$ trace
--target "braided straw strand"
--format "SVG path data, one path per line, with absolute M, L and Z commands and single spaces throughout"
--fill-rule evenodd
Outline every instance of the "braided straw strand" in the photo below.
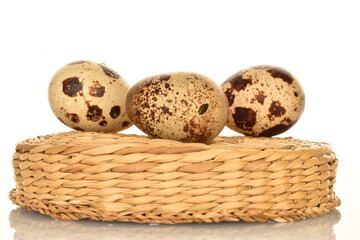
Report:
M 218 137 L 211 144 L 187 143 L 161 139 L 151 139 L 145 136 L 87 132 L 65 132 L 25 140 L 17 144 L 13 159 L 16 188 L 10 192 L 10 199 L 16 204 L 61 220 L 76 220 L 85 218 L 107 221 L 128 221 L 142 223 L 161 223 L 172 224 L 176 223 L 233 221 L 262 222 L 272 221 L 285 222 L 323 215 L 340 205 L 340 201 L 336 196 L 333 189 L 338 161 L 329 144 L 286 138 Z

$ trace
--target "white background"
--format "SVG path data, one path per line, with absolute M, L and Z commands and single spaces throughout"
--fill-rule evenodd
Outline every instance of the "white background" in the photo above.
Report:
M 336 225 L 332 223 L 334 214 L 318 219 L 318 226 L 311 221 L 282 226 L 265 223 L 253 232 L 254 225 L 243 224 L 174 226 L 167 228 L 154 226 L 120 225 L 109 226 L 99 223 L 91 223 L 92 235 L 87 235 L 88 231 L 78 232 L 77 239 L 92 239 L 112 230 L 116 236 L 103 239 L 139 239 L 147 233 L 149 239 L 220 239 L 228 234 L 227 239 L 261 239 L 266 235 L 268 239 L 288 239 L 288 227 L 293 227 L 299 235 L 297 239 L 329 239 L 321 232 L 323 227 L 329 225 L 328 232 L 333 231 L 337 239 L 360 239 L 357 223 L 360 212 L 358 192 L 360 180 L 359 138 L 360 39 L 359 35 L 360 13 L 356 1 L 226 1 L 197 0 L 167 1 L 154 0 L 110 1 L 77 0 L 47 1 L 32 0 L 28 1 L 0 1 L 0 8 L 0 192 L 0 231 L 2 240 L 19 239 L 32 240 L 30 236 L 20 235 L 37 229 L 31 227 L 22 231 L 18 223 L 22 220 L 12 221 L 12 229 L 8 220 L 11 210 L 17 208 L 8 201 L 8 192 L 14 185 L 11 158 L 16 142 L 34 136 L 70 130 L 54 117 L 47 102 L 47 86 L 54 72 L 67 63 L 77 60 L 89 60 L 106 63 L 126 79 L 130 85 L 150 75 L 174 71 L 192 71 L 204 74 L 220 84 L 228 77 L 241 69 L 255 65 L 268 64 L 278 65 L 292 72 L 301 82 L 306 94 L 306 109 L 299 122 L 281 137 L 291 136 L 297 138 L 331 143 L 340 161 L 335 190 L 343 202 L 335 218 L 341 213 L 341 219 Z M 34 213 L 22 218 L 30 226 L 39 218 L 47 221 Z M 65 232 L 73 227 L 60 222 L 48 221 L 56 229 L 63 227 Z M 69 237 L 56 238 L 56 233 L 50 231 L 46 237 L 37 239 L 74 239 Z M 226 128 L 221 135 L 235 135 L 238 134 Z M 140 133 L 133 126 L 125 133 Z M 27 213 L 17 210 L 19 216 Z M 252 234 L 242 234 L 248 230 Z

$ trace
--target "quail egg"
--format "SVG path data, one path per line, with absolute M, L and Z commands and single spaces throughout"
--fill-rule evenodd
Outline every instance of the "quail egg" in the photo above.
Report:
M 101 64 L 90 61 L 77 61 L 65 65 L 54 74 L 49 85 L 48 96 L 51 109 L 58 119 L 67 126 L 76 130 L 106 132 L 117 132 L 125 129 L 131 126 L 132 124 L 127 115 L 125 107 L 125 98 L 130 87 L 126 81 L 116 72 L 104 64 Z
M 277 66 L 265 65 L 261 65 L 252 67 L 239 71 L 227 79 L 221 86 L 228 99 L 230 112 L 228 118 L 227 126 L 236 131 L 245 135 L 269 137 L 283 133 L 293 126 L 299 119 L 304 109 L 305 103 L 304 92 L 298 80 L 290 73 L 286 70 Z
M 152 137 L 175 140 L 185 142 L 208 142 L 217 136 L 226 124 L 228 113 L 228 103 L 225 95 L 217 84 L 207 77 L 200 74 L 189 72 L 175 72 L 161 74 L 149 77 L 139 82 L 130 89 L 126 101 L 126 106 L 128 114 L 132 122 L 141 130 Z

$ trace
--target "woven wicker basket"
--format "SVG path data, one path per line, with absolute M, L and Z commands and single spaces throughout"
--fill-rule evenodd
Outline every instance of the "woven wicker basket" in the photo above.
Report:
M 218 137 L 211 144 L 185 143 L 167 140 L 153 139 L 144 136 L 117 134 L 107 134 L 87 132 L 67 132 L 28 139 L 18 144 L 13 159 L 13 164 L 17 187 L 9 194 L 12 201 L 20 206 L 49 215 L 56 219 L 75 220 L 86 218 L 109 221 L 127 221 L 143 223 L 167 223 L 212 222 L 231 221 L 264 222 L 271 220 L 279 222 L 289 221 L 322 215 L 339 206 L 340 202 L 333 190 L 337 165 L 337 160 L 329 144 L 283 138 Z

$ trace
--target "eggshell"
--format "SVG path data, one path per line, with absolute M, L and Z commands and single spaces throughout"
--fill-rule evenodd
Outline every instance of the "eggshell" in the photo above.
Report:
M 48 91 L 49 103 L 53 112 L 60 121 L 69 127 L 76 130 L 106 132 L 117 132 L 125 129 L 131 126 L 132 124 L 126 113 L 125 104 L 126 95 L 130 87 L 124 79 L 117 73 L 105 65 L 89 61 L 77 61 L 66 65 L 57 71 L 51 80 Z
M 147 134 L 155 138 L 171 139 L 186 142 L 207 142 L 216 137 L 225 126 L 228 114 L 228 103 L 225 95 L 217 84 L 210 79 L 200 74 L 185 72 L 174 72 L 161 74 L 149 77 L 139 82 L 130 89 L 126 102 L 127 111 L 130 118 L 138 128 Z
M 239 71 L 227 79 L 221 86 L 226 95 L 229 102 L 230 113 L 228 119 L 227 126 L 236 131 L 243 134 L 253 136 L 261 136 L 270 137 L 285 132 L 297 122 L 303 112 L 305 104 L 304 92 L 298 80 L 290 73 L 284 69 L 279 67 L 268 65 L 261 65 L 252 67 Z

